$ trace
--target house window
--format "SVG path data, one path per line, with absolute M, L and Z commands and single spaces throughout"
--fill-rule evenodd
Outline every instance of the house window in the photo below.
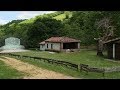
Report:
M 51 49 L 53 49 L 53 44 L 51 44 Z
M 47 47 L 48 49 L 48 45 L 47 43 Z

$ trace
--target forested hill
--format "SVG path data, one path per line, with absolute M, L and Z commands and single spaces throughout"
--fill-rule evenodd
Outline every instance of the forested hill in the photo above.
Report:
M 32 23 L 36 20 L 40 18 L 49 18 L 63 21 L 64 20 L 67 18 L 73 17 L 72 16 L 72 12 L 68 11 L 58 11 L 60 12 L 56 12 L 48 14 L 40 15 L 30 19 L 24 21 L 19 24 L 21 24 Z
M 55 36 L 66 36 L 74 38 L 79 39 L 83 42 L 80 43 L 83 45 L 88 45 L 95 44 L 95 42 L 94 38 L 97 38 L 102 36 L 107 33 L 108 30 L 104 29 L 102 20 L 103 20 L 103 22 L 106 17 L 109 21 L 107 25 L 109 26 L 113 26 L 114 28 L 114 37 L 116 37 L 120 36 L 120 12 L 118 11 L 114 12 L 112 10 L 111 12 L 107 11 L 56 11 L 56 12 L 48 14 L 40 15 L 30 19 L 20 20 L 14 20 L 4 25 L 0 25 L 0 46 L 4 45 L 4 39 L 8 37 L 12 36 L 20 38 L 23 45 L 27 48 L 34 48 L 39 47 L 39 45 L 38 43 L 50 37 Z M 98 23 L 99 21 L 99 25 Z

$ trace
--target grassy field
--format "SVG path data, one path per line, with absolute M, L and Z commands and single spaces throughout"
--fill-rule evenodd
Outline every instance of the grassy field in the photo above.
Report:
M 61 14 L 55 17 L 53 17 L 54 19 L 63 21 L 66 17 L 66 16 L 65 12 L 64 14 Z M 72 16 L 72 13 L 69 13 L 69 18 L 73 17 Z
M 110 61 L 110 60 L 106 58 L 107 59 L 98 56 L 96 55 L 96 51 L 86 50 L 81 50 L 80 52 L 66 53 L 56 53 L 52 54 L 46 51 L 31 51 L 25 52 L 13 53 L 15 54 L 22 55 L 33 56 L 47 58 L 60 60 L 67 61 L 77 64 L 84 63 L 82 64 L 87 64 L 94 67 L 109 67 L 116 66 L 120 66 L 120 63 Z
M 62 20 L 66 18 L 66 14 L 61 14 L 55 17 L 53 17 L 54 19 L 64 21 Z
M 72 17 L 72 13 L 67 11 L 62 14 L 58 15 L 52 18 L 54 18 L 54 19 L 63 21 L 66 17 L 66 14 L 67 16 L 68 14 L 70 19 Z
M 11 67 L 6 65 L 4 62 L 0 61 L 0 79 L 19 79 L 23 77 L 24 75 L 24 74 L 20 72 L 15 69 L 14 69 Z
M 120 63 L 118 62 L 113 62 L 108 59 L 103 58 L 96 56 L 96 51 L 84 50 L 79 51 L 81 52 L 75 53 L 76 52 L 72 53 L 58 53 L 52 54 L 46 51 L 31 51 L 27 52 L 13 53 L 16 54 L 23 55 L 34 56 L 48 58 L 56 59 L 61 60 L 67 61 L 78 64 L 83 63 L 83 64 L 87 64 L 93 67 L 107 67 L 120 66 Z M 64 74 L 79 78 L 95 79 L 99 79 L 104 77 L 101 76 L 103 75 L 99 73 L 90 72 L 87 76 L 85 72 L 81 72 L 77 71 L 64 67 L 51 64 L 36 60 L 35 61 L 33 60 L 25 59 L 21 61 L 27 62 L 31 64 L 36 65 L 36 66 L 45 68 L 49 70 L 52 70 L 58 72 L 64 73 Z M 116 78 L 120 78 L 120 74 L 119 72 L 115 72 L 113 73 L 106 73 L 104 78 L 110 78 L 108 79 Z

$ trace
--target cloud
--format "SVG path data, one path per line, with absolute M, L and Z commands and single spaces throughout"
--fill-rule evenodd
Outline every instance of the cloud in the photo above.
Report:
M 17 19 L 27 19 L 32 18 L 38 15 L 41 15 L 54 12 L 55 11 L 22 11 L 17 15 Z
M 2 17 L 0 17 L 0 23 L 1 25 L 5 24 L 9 22 L 9 20 L 7 20 Z
M 41 15 L 54 12 L 56 11 L 17 11 L 13 12 L 9 11 L 10 12 L 5 11 L 7 12 L 0 12 L 0 24 L 2 25 L 7 23 L 13 20 L 22 19 L 29 19 L 34 17 L 38 15 Z

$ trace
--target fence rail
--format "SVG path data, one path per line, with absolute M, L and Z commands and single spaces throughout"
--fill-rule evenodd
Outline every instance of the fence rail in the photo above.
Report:
M 102 73 L 102 74 L 104 78 L 105 70 L 106 69 L 96 68 L 90 67 L 89 65 L 81 64 L 80 65 L 80 71 L 86 71 L 88 75 L 88 72 L 93 72 Z
M 120 67 L 113 67 L 111 68 L 105 68 L 105 72 L 120 72 Z
M 106 67 L 102 68 L 98 68 L 90 67 L 89 65 L 81 64 L 80 65 L 80 71 L 86 71 L 87 75 L 89 71 L 90 72 L 93 72 L 102 73 L 104 77 L 105 72 L 106 73 L 117 72 L 120 72 L 120 67 L 116 67 L 104 68 Z

